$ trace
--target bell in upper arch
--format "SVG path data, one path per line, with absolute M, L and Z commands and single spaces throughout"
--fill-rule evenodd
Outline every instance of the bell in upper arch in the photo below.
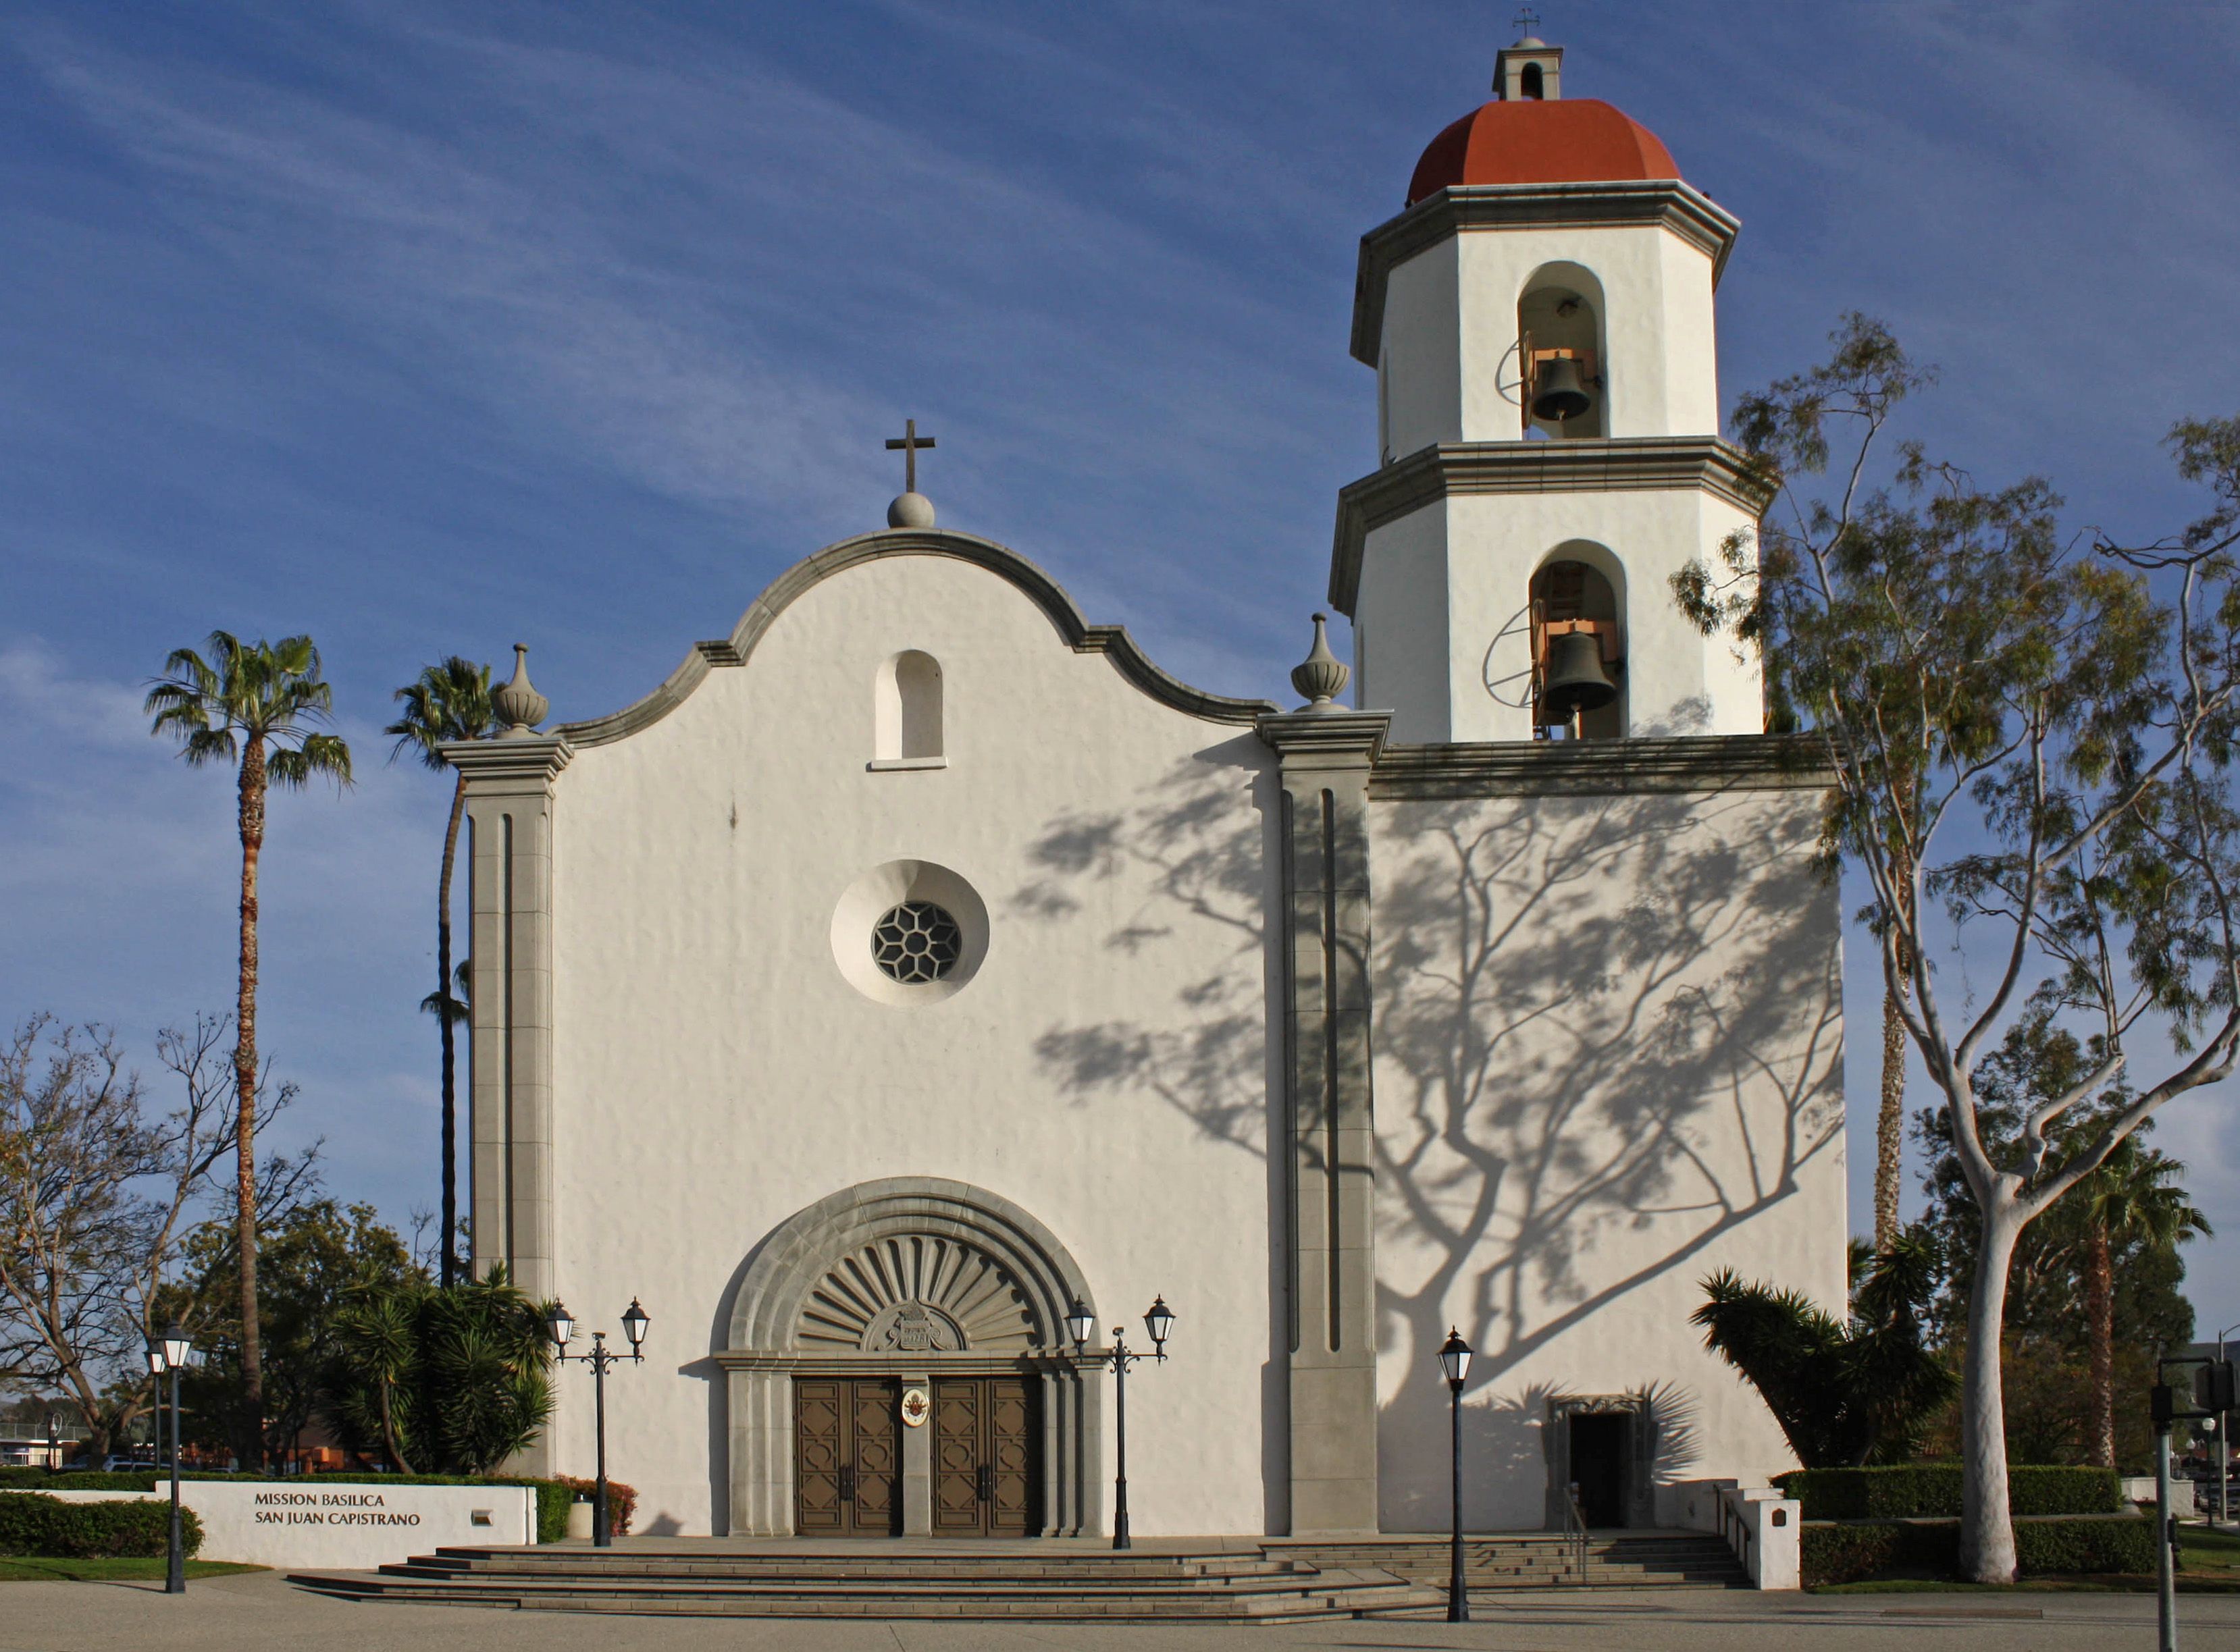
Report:
M 1583 415 L 1592 406 L 1592 399 L 1587 390 L 1576 356 L 1560 355 L 1543 362 L 1537 372 L 1530 411 L 1534 418 L 1558 423 Z
M 1618 691 L 1603 667 L 1600 642 L 1591 631 L 1569 631 L 1549 639 L 1545 673 L 1539 697 L 1541 723 L 1549 726 L 1569 723 L 1575 714 L 1604 708 L 1615 700 Z

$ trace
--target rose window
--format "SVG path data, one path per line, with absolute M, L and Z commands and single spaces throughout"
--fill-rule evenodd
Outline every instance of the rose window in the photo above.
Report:
M 961 956 L 963 936 L 958 923 L 947 909 L 930 901 L 907 901 L 890 909 L 872 929 L 871 953 L 880 969 L 891 979 L 906 984 L 937 982 L 950 973 Z

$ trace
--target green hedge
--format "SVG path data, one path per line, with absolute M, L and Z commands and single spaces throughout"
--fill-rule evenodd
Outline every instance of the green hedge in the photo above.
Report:
M 170 1522 L 169 1502 L 128 1501 L 73 1503 L 37 1492 L 0 1491 L 0 1554 L 58 1558 L 157 1557 L 168 1553 Z M 192 1509 L 181 1510 L 185 1551 L 191 1556 L 200 1546 L 203 1532 Z
M 1802 1580 L 1806 1587 L 1850 1582 L 1890 1571 L 1922 1570 L 1949 1576 L 1958 1571 L 1959 1528 L 1956 1520 L 1908 1520 L 1859 1522 L 1808 1522 L 1801 1535 Z M 2070 1573 L 2150 1574 L 2157 1569 L 2154 1520 L 2146 1516 L 2022 1517 L 2013 1523 L 2018 1572 L 2024 1574 Z
M 0 1489 L 21 1490 L 62 1489 L 83 1490 L 147 1490 L 157 1476 L 147 1470 L 130 1471 L 49 1470 L 38 1468 L 0 1467 Z
M 1888 1467 L 1801 1469 L 1779 1476 L 1776 1482 L 1785 1495 L 1800 1500 L 1805 1521 L 1959 1517 L 1962 1513 L 1962 1468 L 1957 1463 L 1923 1463 Z M 2119 1513 L 2126 1508 L 2116 1471 L 2103 1469 L 2060 1466 L 2021 1466 L 2010 1468 L 2010 1513 L 2015 1517 Z
M 557 1542 L 565 1536 L 569 1509 L 577 1494 L 570 1484 L 561 1480 L 441 1475 L 403 1475 L 367 1472 L 276 1477 L 243 1473 L 187 1472 L 181 1478 L 190 1481 L 256 1481 L 298 1485 L 321 1482 L 438 1485 L 516 1485 L 530 1487 L 537 1493 L 537 1541 L 541 1543 Z M 153 1491 L 168 1486 L 168 1475 L 152 1471 L 52 1471 L 37 1468 L 0 1468 L 0 1487 L 13 1490 L 116 1490 Z

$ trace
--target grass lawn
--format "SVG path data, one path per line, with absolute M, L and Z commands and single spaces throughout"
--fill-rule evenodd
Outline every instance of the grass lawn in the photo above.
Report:
M 59 1558 L 32 1556 L 0 1556 L 0 1581 L 162 1581 L 168 1575 L 166 1556 L 142 1557 Z M 189 1560 L 185 1569 L 189 1580 L 264 1570 L 255 1565 Z
M 2065 1575 L 2028 1577 L 2011 1586 L 1984 1585 L 1919 1574 L 1867 1579 L 1843 1584 L 1821 1585 L 1809 1591 L 1818 1595 L 1936 1592 L 2007 1593 L 2023 1591 L 2150 1592 L 2158 1586 L 2154 1575 Z M 2175 1582 L 2181 1593 L 2240 1593 L 2240 1534 L 2211 1533 L 2198 1526 L 2181 1524 L 2179 1540 L 2181 1567 Z

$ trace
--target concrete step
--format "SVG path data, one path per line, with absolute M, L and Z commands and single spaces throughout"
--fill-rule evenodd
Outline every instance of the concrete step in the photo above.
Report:
M 306 1589 L 355 1600 L 595 1612 L 765 1617 L 861 1617 L 1121 1622 L 1292 1620 L 1407 1613 L 1443 1605 L 1443 1594 L 1375 1568 L 1319 1568 L 1292 1559 L 1217 1553 L 1157 1557 L 1086 1554 L 852 1556 L 651 1553 L 625 1551 L 446 1550 L 369 1573 L 296 1573 L 290 1580 Z
M 1748 1587 L 1747 1573 L 1723 1540 L 1707 1534 L 1658 1532 L 1633 1536 L 1609 1533 L 1590 1535 L 1583 1580 L 1576 1575 L 1573 1545 L 1560 1534 L 1524 1534 L 1464 1537 L 1465 1580 L 1470 1589 Z M 1443 1586 L 1450 1574 L 1450 1546 L 1446 1541 L 1427 1537 L 1331 1542 L 1271 1539 L 1265 1546 L 1268 1554 L 1325 1566 L 1375 1566 L 1423 1584 Z

